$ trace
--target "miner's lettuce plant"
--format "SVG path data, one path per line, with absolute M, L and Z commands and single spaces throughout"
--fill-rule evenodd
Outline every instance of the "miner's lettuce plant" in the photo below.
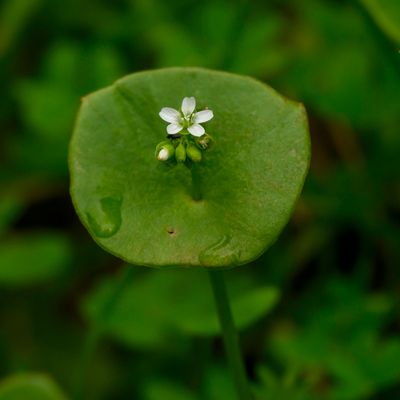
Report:
M 215 71 L 193 68 L 173 68 L 132 74 L 119 80 L 113 85 L 83 98 L 70 148 L 71 195 L 79 217 L 95 241 L 106 250 L 129 263 L 160 268 L 180 267 L 187 268 L 206 268 L 210 273 L 211 283 L 224 336 L 226 349 L 240 399 L 250 399 L 251 395 L 246 379 L 223 277 L 220 270 L 246 264 L 260 256 L 276 239 L 288 220 L 301 190 L 309 166 L 310 148 L 306 115 L 303 106 L 287 100 L 267 86 L 251 78 Z

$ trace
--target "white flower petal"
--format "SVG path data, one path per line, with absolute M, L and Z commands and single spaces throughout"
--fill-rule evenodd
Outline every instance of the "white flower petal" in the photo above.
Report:
M 167 133 L 170 134 L 175 134 L 181 131 L 183 128 L 180 124 L 174 123 L 172 123 L 167 126 Z
M 202 136 L 205 132 L 205 130 L 201 125 L 197 124 L 194 124 L 189 127 L 188 128 L 189 133 L 193 135 L 194 136 L 198 137 Z
M 179 111 L 169 107 L 163 107 L 158 115 L 165 121 L 171 123 L 178 123 L 180 119 L 180 115 Z
M 158 154 L 158 160 L 163 161 L 164 161 L 168 160 L 169 156 L 168 150 L 167 150 L 164 148 L 162 148 Z
M 195 113 L 193 121 L 196 123 L 203 123 L 208 121 L 212 119 L 213 117 L 213 112 L 210 110 L 205 110 Z
M 195 108 L 196 104 L 195 98 L 193 97 L 185 97 L 182 102 L 181 110 L 185 116 L 188 115 L 192 114 Z

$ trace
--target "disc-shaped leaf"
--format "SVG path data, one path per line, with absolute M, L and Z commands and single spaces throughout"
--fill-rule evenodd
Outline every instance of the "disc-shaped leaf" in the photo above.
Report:
M 66 398 L 57 385 L 47 376 L 43 374 L 33 373 L 25 373 L 23 374 L 17 374 L 9 376 L 0 382 L 0 400 L 66 400 Z
M 302 105 L 287 100 L 267 86 L 251 78 L 221 72 L 192 68 L 174 68 L 133 74 L 118 81 L 112 86 L 89 95 L 83 100 L 70 148 L 71 194 L 79 216 L 95 240 L 108 251 L 131 263 L 152 266 L 188 266 L 227 267 L 246 263 L 258 257 L 276 238 L 286 223 L 302 187 L 309 163 L 309 140 L 306 116 Z M 168 166 L 154 158 L 155 146 L 166 137 L 166 123 L 159 118 L 160 109 L 167 106 L 179 109 L 182 99 L 187 96 L 195 96 L 198 111 L 207 107 L 214 111 L 214 118 L 205 124 L 206 131 L 214 138 L 214 147 L 206 152 L 201 163 L 195 165 L 201 199 L 194 199 L 191 172 L 185 165 Z
M 66 236 L 55 232 L 47 233 L 28 233 L 13 237 L 9 237 L 0 242 L 0 287 L 7 286 L 15 286 L 33 284 L 39 284 L 55 278 L 63 273 L 71 259 L 71 247 Z
M 134 347 L 154 347 L 167 342 L 178 333 L 197 336 L 211 336 L 220 334 L 220 326 L 216 312 L 211 289 L 207 275 L 203 270 L 183 270 L 151 271 L 146 274 L 142 274 L 121 290 L 110 314 L 105 327 L 106 332 L 119 341 Z M 251 281 L 245 280 L 243 276 L 230 273 L 228 282 L 230 290 L 229 294 L 234 321 L 238 331 L 242 331 L 261 319 L 266 317 L 278 302 L 280 294 L 277 288 L 256 285 Z M 105 324 L 102 320 L 102 310 L 115 289 L 115 281 L 107 277 L 89 295 L 84 305 L 83 311 L 92 324 L 97 325 Z

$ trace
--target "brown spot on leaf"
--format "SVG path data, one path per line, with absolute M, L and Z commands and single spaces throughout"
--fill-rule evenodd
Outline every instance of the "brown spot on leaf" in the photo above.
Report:
M 176 231 L 175 228 L 172 227 L 168 227 L 167 229 L 167 233 L 171 236 L 175 236 L 176 235 Z

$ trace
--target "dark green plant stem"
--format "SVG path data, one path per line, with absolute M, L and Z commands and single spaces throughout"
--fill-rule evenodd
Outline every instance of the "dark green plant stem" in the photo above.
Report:
M 73 400 L 80 400 L 84 398 L 85 381 L 87 381 L 89 368 L 98 344 L 109 322 L 109 319 L 120 296 L 124 289 L 131 281 L 134 269 L 133 266 L 125 265 L 118 278 L 108 298 L 104 303 L 96 319 L 89 328 L 83 347 L 81 360 L 79 364 L 76 391 Z
M 360 1 L 354 3 L 364 18 L 370 29 L 376 39 L 376 43 L 378 44 L 380 49 L 385 55 L 387 59 L 392 65 L 396 71 L 400 72 L 400 58 L 398 52 L 398 44 L 382 30 L 367 8 L 362 0 L 358 0 Z
M 193 200 L 198 201 L 202 200 L 201 187 L 201 180 L 198 167 L 199 168 L 197 164 L 192 164 L 190 168 L 192 181 L 191 193 Z
M 242 357 L 240 349 L 239 338 L 234 324 L 228 296 L 223 271 L 213 271 L 209 270 L 209 275 L 219 319 L 222 331 L 224 344 L 229 364 L 231 369 L 239 400 L 250 400 L 252 397 Z
M 242 37 L 245 30 L 249 22 L 249 16 L 251 9 L 251 2 L 245 0 L 241 0 L 235 4 L 235 14 L 233 19 L 228 33 L 225 40 L 225 47 L 222 51 L 222 56 L 221 60 L 218 64 L 218 68 L 228 71 L 234 71 L 234 67 L 235 59 L 241 56 L 237 54 L 237 49 L 239 42 Z

